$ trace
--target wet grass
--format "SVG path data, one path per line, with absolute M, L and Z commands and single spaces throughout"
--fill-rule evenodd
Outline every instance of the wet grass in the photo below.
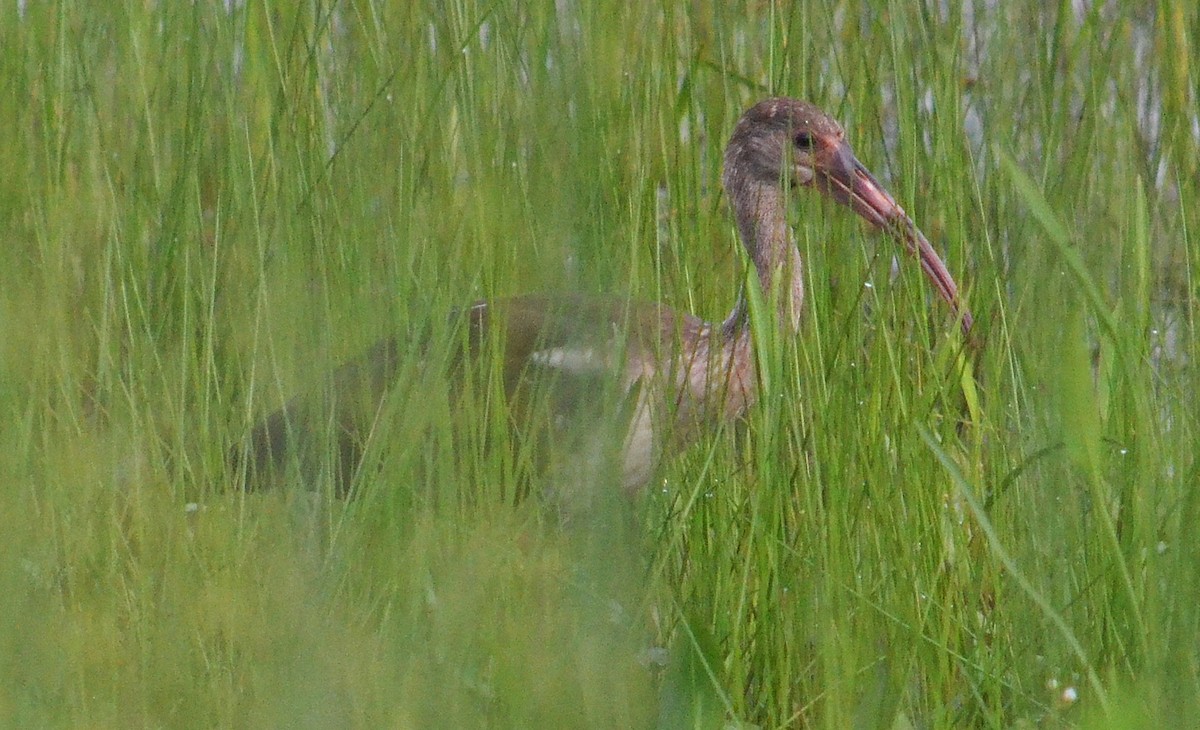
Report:
M 0 716 L 10 726 L 793 727 L 1174 726 L 1199 712 L 1196 284 L 1197 279 L 1196 10 L 1181 2 L 1139 7 L 1010 3 L 965 13 L 899 5 L 873 12 L 851 4 L 476 3 L 439 3 L 10 5 L 1 13 L 0 207 L 0 613 L 3 617 Z M 467 421 L 481 444 L 503 419 L 454 413 L 436 383 L 408 369 L 373 472 L 352 503 L 295 490 L 245 496 L 233 490 L 225 453 L 257 418 L 384 334 L 428 332 L 451 308 L 479 298 L 533 291 L 605 292 L 670 302 L 714 320 L 726 313 L 746 270 L 718 184 L 721 147 L 741 109 L 772 92 L 809 98 L 843 120 L 856 150 L 942 251 L 976 314 L 981 350 L 967 350 L 916 270 L 848 214 L 807 196 L 795 202 L 796 237 L 809 265 L 807 319 L 798 341 L 760 340 L 763 400 L 742 427 L 721 429 L 674 463 L 628 516 L 565 532 L 532 500 L 512 504 L 522 456 L 450 445 Z

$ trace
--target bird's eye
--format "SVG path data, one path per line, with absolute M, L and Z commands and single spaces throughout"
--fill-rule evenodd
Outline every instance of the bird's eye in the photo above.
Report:
M 797 148 L 804 150 L 811 150 L 814 144 L 814 140 L 811 134 L 806 131 L 802 131 L 795 134 L 794 139 L 794 143 Z

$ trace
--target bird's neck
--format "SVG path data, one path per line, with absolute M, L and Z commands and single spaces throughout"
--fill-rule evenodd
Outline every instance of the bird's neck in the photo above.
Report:
M 779 325 L 787 331 L 794 333 L 800 329 L 804 291 L 802 260 L 794 242 L 791 229 L 786 220 L 785 193 L 780 185 L 726 179 L 726 186 L 730 193 L 741 240 L 754 264 L 765 300 L 775 307 Z M 746 299 L 743 291 L 734 309 L 723 325 L 729 334 L 745 328 L 749 322 Z

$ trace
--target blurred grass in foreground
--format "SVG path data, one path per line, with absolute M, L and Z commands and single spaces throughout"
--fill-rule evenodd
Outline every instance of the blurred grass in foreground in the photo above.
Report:
M 973 10 L 793 4 L 476 3 L 11 4 L 0 12 L 0 130 L 0 413 L 0 612 L 4 627 L 0 723 L 13 726 L 677 727 L 746 723 L 762 727 L 1173 726 L 1197 715 L 1198 475 L 1195 316 L 1198 219 L 1194 7 L 1008 3 Z M 715 320 L 729 307 L 744 270 L 718 184 L 721 147 L 741 109 L 771 92 L 810 98 L 844 121 L 854 147 L 943 251 L 978 316 L 986 348 L 973 364 L 981 399 L 963 424 L 963 358 L 942 311 L 929 316 L 925 283 L 850 216 L 808 196 L 796 202 L 797 235 L 810 270 L 807 328 L 799 342 L 763 342 L 766 395 L 741 432 L 720 432 L 680 460 L 637 507 L 640 529 L 573 535 L 555 528 L 532 500 L 513 507 L 505 463 L 473 463 L 448 447 L 452 423 L 435 388 L 418 391 L 361 500 L 347 504 L 295 490 L 247 497 L 231 492 L 223 454 L 253 421 L 383 334 L 421 331 L 456 304 L 525 291 L 609 292 L 670 302 Z

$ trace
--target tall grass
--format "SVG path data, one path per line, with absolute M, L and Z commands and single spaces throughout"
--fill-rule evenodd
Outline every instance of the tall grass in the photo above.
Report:
M 9 726 L 765 727 L 1179 726 L 1200 711 L 1198 665 L 1197 266 L 1196 10 L 1186 3 L 932 6 L 793 3 L 456 2 L 10 4 L 0 13 L 0 170 L 0 613 L 3 617 L 0 717 Z M 713 320 L 724 314 L 745 274 L 718 182 L 722 146 L 737 116 L 751 101 L 776 92 L 815 100 L 844 122 L 855 148 L 943 252 L 978 317 L 979 350 L 966 345 L 905 258 L 843 211 L 807 195 L 795 201 L 797 239 L 808 266 L 807 322 L 797 340 L 760 339 L 762 401 L 741 427 L 720 429 L 669 467 L 649 494 L 599 532 L 562 530 L 536 499 L 511 499 L 523 455 L 453 447 L 461 429 L 503 429 L 503 415 L 452 412 L 442 383 L 407 354 L 395 404 L 380 424 L 379 467 L 350 504 L 298 489 L 246 496 L 233 489 L 225 454 L 255 420 L 385 334 L 443 337 L 444 312 L 475 299 L 532 291 L 605 292 L 673 303 Z

